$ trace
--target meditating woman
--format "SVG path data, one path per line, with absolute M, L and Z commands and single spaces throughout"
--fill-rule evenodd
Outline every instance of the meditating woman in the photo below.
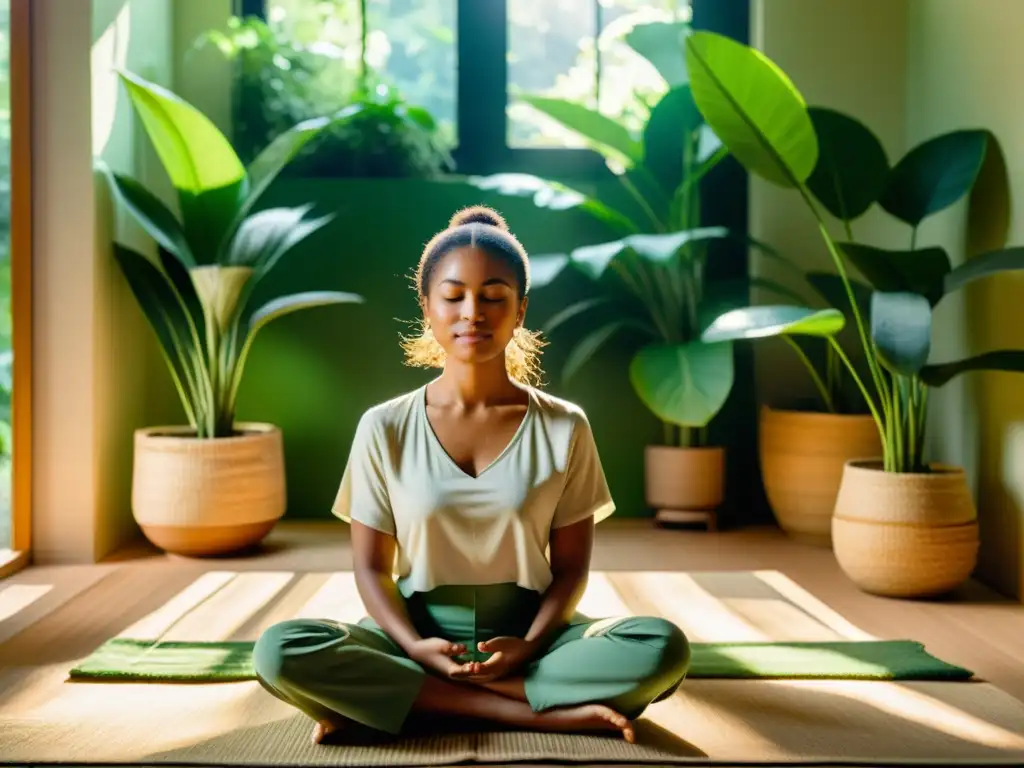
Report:
M 444 368 L 433 382 L 371 408 L 360 418 L 333 511 L 350 524 L 355 580 L 369 616 L 355 625 L 326 620 L 291 619 L 268 628 L 255 645 L 254 666 L 265 689 L 315 719 L 314 742 L 352 721 L 389 734 L 399 734 L 412 712 L 488 721 L 515 728 L 557 731 L 619 730 L 628 741 L 635 739 L 632 723 L 650 704 L 674 693 L 686 674 L 690 656 L 688 640 L 677 626 L 661 618 L 635 617 L 593 620 L 575 611 L 588 579 L 594 526 L 614 509 L 587 416 L 579 407 L 535 388 L 537 338 L 524 328 L 529 280 L 528 257 L 499 214 L 478 205 L 460 212 L 424 249 L 415 278 L 424 319 L 422 335 L 404 342 L 409 364 Z

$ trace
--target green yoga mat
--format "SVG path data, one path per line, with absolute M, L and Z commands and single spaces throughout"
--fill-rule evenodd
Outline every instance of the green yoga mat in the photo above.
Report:
M 880 641 L 693 643 L 689 679 L 850 679 L 873 680 L 965 680 L 972 677 L 972 671 L 945 662 L 930 655 L 919 642 L 907 640 Z M 78 680 L 173 682 L 226 682 L 254 679 L 251 656 L 253 642 L 190 642 L 168 641 L 155 645 L 150 641 L 116 638 L 106 642 L 70 672 L 70 678 Z

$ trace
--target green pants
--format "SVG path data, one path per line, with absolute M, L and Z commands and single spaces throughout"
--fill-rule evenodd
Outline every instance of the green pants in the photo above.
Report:
M 256 642 L 253 659 L 257 677 L 266 690 L 317 720 L 339 715 L 380 731 L 398 735 L 414 704 L 427 672 L 368 617 L 356 624 L 306 619 L 287 620 L 269 627 Z M 641 617 L 595 620 L 579 615 L 552 636 L 542 653 L 520 670 L 529 704 L 534 711 L 586 703 L 602 703 L 635 720 L 650 704 L 672 695 L 684 678 L 691 658 L 688 640 L 677 626 L 661 618 Z M 539 594 L 512 584 L 473 587 L 444 587 L 410 596 L 405 605 L 419 634 L 467 644 L 469 650 L 461 660 L 484 660 L 488 655 L 477 650 L 477 643 L 500 635 L 525 636 L 542 598 Z

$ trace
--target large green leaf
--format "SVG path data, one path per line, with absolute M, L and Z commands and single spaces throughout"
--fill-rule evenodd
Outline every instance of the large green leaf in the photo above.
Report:
M 666 192 L 672 194 L 681 184 L 683 179 L 699 162 L 697 151 L 701 136 L 698 130 L 703 124 L 703 119 L 698 111 L 689 87 L 684 85 L 668 92 L 652 110 L 643 134 L 644 148 L 644 164 Z
M 529 261 L 530 275 L 530 288 L 545 287 L 555 280 L 571 262 L 568 254 L 542 254 L 535 256 L 531 256 Z
M 262 150 L 249 166 L 248 171 L 250 190 L 248 196 L 239 210 L 235 224 L 240 224 L 265 191 L 281 172 L 303 149 L 307 143 L 319 135 L 331 122 L 330 118 L 323 117 L 304 121 L 275 137 L 273 141 Z
M 822 107 L 812 107 L 808 110 L 815 129 L 819 146 L 818 162 L 807 182 L 808 188 L 829 212 L 839 220 L 852 221 L 863 215 L 878 199 L 884 189 L 889 171 L 889 162 L 881 142 L 869 128 L 857 119 L 838 111 Z
M 767 278 L 752 277 L 723 280 L 706 280 L 704 286 L 704 292 L 697 309 L 699 330 L 703 331 L 720 316 L 728 311 L 748 306 L 751 300 L 751 293 L 754 288 L 760 288 L 799 303 L 804 303 L 805 299 L 787 286 Z
M 352 293 L 332 291 L 313 291 L 293 294 L 277 298 L 267 302 L 255 311 L 251 316 L 249 322 L 250 340 L 263 327 L 270 322 L 280 317 L 300 310 L 317 307 L 340 304 L 364 303 L 363 297 Z
M 971 258 L 978 254 L 999 250 L 1005 246 L 1010 229 L 1012 204 L 1006 160 L 1000 142 L 993 132 L 986 131 L 986 146 L 982 166 L 969 196 L 967 229 L 967 257 Z
M 958 130 L 929 139 L 910 150 L 892 169 L 879 203 L 891 215 L 915 227 L 925 218 L 948 207 L 962 198 L 971 188 L 980 171 L 986 152 L 987 136 L 984 130 Z
M 203 327 L 204 319 L 204 312 L 193 282 L 188 270 L 177 257 L 170 253 L 165 249 L 159 246 L 158 255 L 160 265 L 178 295 L 182 305 L 191 317 L 193 325 L 198 329 Z M 205 349 L 205 338 L 200 335 L 200 345 Z
M 625 126 L 593 109 L 569 100 L 530 95 L 519 95 L 519 99 L 580 135 L 596 150 L 627 167 L 641 161 L 643 156 L 643 146 L 633 137 Z
M 1024 246 L 1017 246 L 1003 250 L 986 253 L 969 260 L 956 267 L 945 276 L 944 290 L 947 294 L 960 289 L 969 282 L 1003 272 L 1024 269 Z
M 154 331 L 190 422 L 195 424 L 196 410 L 203 399 L 198 382 L 201 377 L 202 356 L 190 328 L 186 312 L 167 278 L 148 258 L 131 249 L 114 243 L 114 255 L 139 306 Z
M 121 72 L 120 76 L 127 89 L 132 102 L 161 161 L 179 195 L 183 229 L 192 254 L 198 263 L 213 263 L 230 230 L 239 206 L 246 196 L 248 180 L 245 169 L 228 140 L 208 118 L 190 104 L 168 90 L 131 73 Z
M 871 332 L 878 357 L 885 366 L 894 372 L 907 376 L 916 375 L 927 362 L 930 350 L 932 323 L 932 309 L 927 299 L 917 293 L 876 291 L 872 296 L 871 315 Z
M 1018 350 L 998 350 L 987 352 L 968 358 L 953 362 L 925 365 L 919 373 L 922 380 L 930 386 L 937 387 L 942 386 L 956 376 L 962 373 L 983 370 L 1011 372 L 1024 372 L 1024 351 Z
M 623 39 L 635 51 L 650 62 L 662 76 L 670 88 L 687 83 L 688 77 L 684 49 L 685 38 L 692 31 L 689 22 L 652 22 L 636 25 Z
M 227 138 L 205 115 L 175 94 L 132 73 L 121 71 L 120 76 L 162 163 L 176 189 L 197 195 L 204 192 L 241 184 L 245 176 L 245 169 Z
M 741 308 L 727 312 L 718 317 L 701 335 L 701 340 L 706 343 L 770 337 L 785 335 L 798 335 L 824 337 L 833 336 L 841 331 L 845 324 L 844 314 L 834 308 L 818 310 L 798 306 L 777 305 L 768 305 Z
M 875 290 L 889 292 L 914 292 L 926 297 L 934 307 L 945 293 L 944 282 L 951 269 L 949 256 L 943 248 L 936 246 L 908 251 L 892 251 L 856 243 L 838 243 L 839 247 L 864 276 Z
M 484 191 L 492 191 L 505 196 L 529 198 L 536 207 L 556 211 L 580 210 L 607 225 L 619 234 L 630 234 L 638 231 L 637 227 L 629 217 L 609 206 L 576 190 L 559 183 L 546 180 L 534 175 L 515 173 L 502 173 L 485 176 L 471 176 L 464 179 L 465 183 Z
M 641 401 L 662 421 L 682 426 L 703 427 L 719 412 L 729 395 L 734 381 L 733 347 L 729 342 L 710 344 L 695 341 L 685 344 L 650 344 L 638 351 L 631 361 L 629 372 L 631 382 Z
M 119 198 L 128 210 L 146 231 L 158 244 L 173 254 L 186 266 L 195 266 L 196 262 L 187 242 L 181 225 L 175 216 L 165 204 L 135 179 L 110 171 L 108 175 Z
M 701 31 L 692 33 L 686 40 L 686 57 L 693 97 L 705 120 L 733 156 L 750 171 L 779 186 L 794 187 L 806 181 L 817 163 L 818 147 L 815 131 L 802 96 L 785 73 L 762 53 L 720 34 Z
M 805 276 L 806 280 L 819 295 L 831 306 L 852 317 L 852 309 L 843 279 L 838 274 L 821 272 L 808 272 Z M 870 314 L 870 306 L 873 289 L 858 280 L 849 279 L 850 287 L 862 317 L 867 318 Z
M 588 246 L 583 246 L 573 250 L 570 255 L 571 260 L 593 279 L 598 279 L 602 276 L 614 259 L 625 251 L 630 250 L 646 260 L 656 263 L 665 263 L 671 260 L 684 245 L 722 239 L 731 235 L 725 227 L 707 227 L 702 228 L 665 234 L 636 234 L 614 241 Z
M 254 267 L 257 281 L 272 269 L 283 255 L 301 241 L 333 219 L 333 213 L 307 221 L 304 216 L 313 208 L 312 204 L 289 208 L 273 208 L 257 212 L 243 221 L 231 243 L 224 264 Z

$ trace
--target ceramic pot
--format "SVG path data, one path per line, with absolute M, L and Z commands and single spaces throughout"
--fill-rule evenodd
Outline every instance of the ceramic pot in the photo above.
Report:
M 724 499 L 725 450 L 721 447 L 703 447 L 697 448 L 662 446 L 647 446 L 645 454 L 645 492 L 647 505 L 656 510 L 656 520 L 665 523 L 676 523 L 704 521 L 711 530 L 717 527 L 717 511 Z
M 168 552 L 192 556 L 220 555 L 247 548 L 260 542 L 284 514 L 286 506 L 283 442 L 280 430 L 275 425 L 256 423 L 237 424 L 238 436 L 198 440 L 190 427 L 153 427 L 135 431 L 132 496 L 133 515 L 144 534 L 154 545 Z

